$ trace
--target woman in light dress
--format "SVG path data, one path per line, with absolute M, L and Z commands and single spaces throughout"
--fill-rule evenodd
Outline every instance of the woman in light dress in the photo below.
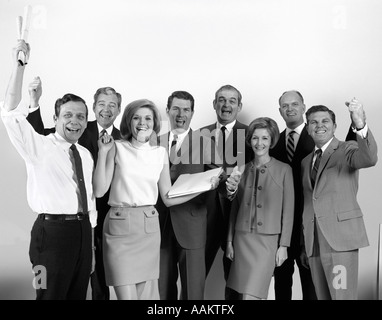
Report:
M 94 175 L 94 191 L 97 198 L 103 196 L 110 187 L 109 205 L 111 206 L 104 223 L 104 239 L 103 246 L 106 280 L 107 286 L 113 286 L 118 299 L 159 299 L 158 281 L 159 273 L 160 233 L 158 213 L 155 207 L 159 193 L 166 206 L 176 205 L 188 201 L 200 193 L 168 199 L 167 194 L 171 186 L 169 170 L 169 159 L 167 150 L 163 147 L 157 145 L 157 136 L 160 130 L 160 116 L 157 108 L 153 102 L 144 99 L 131 102 L 125 109 L 121 121 L 120 129 L 122 137 L 121 141 L 114 141 L 112 137 L 106 134 L 98 141 L 99 153 L 97 165 Z M 215 179 L 211 182 L 212 188 L 216 188 L 219 180 Z

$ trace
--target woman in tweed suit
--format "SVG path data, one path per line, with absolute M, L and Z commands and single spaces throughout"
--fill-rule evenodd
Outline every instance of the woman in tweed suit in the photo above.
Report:
M 273 158 L 269 154 L 270 148 L 274 147 L 279 137 L 279 130 L 276 122 L 272 119 L 264 117 L 256 119 L 249 125 L 246 143 L 250 145 L 255 155 L 254 160 L 246 164 L 240 183 L 234 197 L 231 210 L 226 256 L 233 261 L 228 280 L 226 285 L 242 294 L 243 299 L 266 299 L 268 295 L 268 290 L 275 266 L 280 266 L 287 258 L 287 248 L 290 244 L 293 222 L 294 200 L 294 194 L 292 170 L 290 166 Z

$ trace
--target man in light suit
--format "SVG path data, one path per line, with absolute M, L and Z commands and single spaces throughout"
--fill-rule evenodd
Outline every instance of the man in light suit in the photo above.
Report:
M 114 122 L 121 110 L 121 95 L 110 87 L 98 88 L 94 96 L 93 110 L 95 115 L 96 120 L 88 122 L 83 134 L 78 140 L 79 144 L 89 150 L 93 157 L 96 166 L 98 156 L 98 139 L 104 130 L 116 140 L 121 138 L 119 130 L 114 126 Z M 108 205 L 109 191 L 101 198 L 96 198 L 96 207 L 98 212 L 97 221 L 97 225 L 94 230 L 95 258 L 95 269 L 91 276 L 92 300 L 110 300 L 110 292 L 108 286 L 106 286 L 103 259 L 102 247 L 103 223 L 110 206 Z M 30 103 L 30 111 L 27 119 L 38 133 L 46 135 L 55 132 L 55 128 L 51 128 L 45 129 L 40 112 L 39 103 L 42 93 L 42 86 L 40 78 L 36 77 L 29 85 Z
M 156 207 L 159 213 L 161 230 L 160 268 L 159 285 L 160 299 L 165 300 L 176 300 L 178 296 L 177 284 L 179 267 L 181 286 L 181 299 L 188 300 L 203 300 L 206 274 L 205 269 L 205 249 L 207 233 L 207 215 L 206 192 L 183 204 L 167 208 L 159 197 Z M 189 126 L 194 113 L 194 98 L 186 91 L 176 91 L 169 96 L 166 110 L 171 126 L 171 131 L 159 137 L 161 145 L 169 149 L 170 159 L 170 172 L 172 184 L 181 174 L 202 172 L 216 167 L 220 163 L 218 157 L 215 158 L 213 142 L 207 137 L 201 135 L 200 131 L 193 131 Z M 221 181 L 220 185 L 224 185 L 224 191 L 226 186 Z M 176 143 L 172 143 L 175 139 Z
M 303 97 L 299 91 L 291 90 L 283 93 L 279 99 L 279 111 L 286 124 L 286 129 L 280 133 L 280 137 L 275 147 L 270 150 L 270 155 L 278 160 L 289 164 L 292 168 L 293 173 L 295 201 L 294 214 L 294 222 L 290 247 L 288 249 L 288 259 L 280 266 L 275 268 L 274 273 L 274 278 L 275 300 L 292 300 L 292 294 L 294 263 L 298 265 L 303 300 L 317 300 L 311 276 L 310 270 L 302 265 L 300 260 L 301 248 L 301 232 L 303 205 L 303 193 L 301 181 L 301 162 L 314 148 L 314 141 L 309 135 L 305 126 L 304 115 L 306 108 Z M 294 155 L 289 160 L 287 150 L 287 138 L 291 132 L 294 142 Z
M 218 153 L 223 161 L 223 167 L 227 175 L 231 174 L 233 169 L 236 165 L 241 166 L 248 162 L 253 153 L 245 144 L 245 139 L 248 126 L 238 121 L 237 117 L 242 108 L 242 95 L 239 90 L 231 85 L 224 85 L 216 91 L 213 105 L 217 118 L 217 122 L 201 128 L 202 133 L 208 136 L 214 141 Z M 225 251 L 226 246 L 229 216 L 231 205 L 231 201 L 215 190 L 208 195 L 208 211 L 207 232 L 206 255 L 206 277 L 211 268 L 219 248 Z M 223 253 L 223 261 L 224 279 L 227 280 L 231 262 Z M 225 292 L 225 297 L 227 300 L 238 299 L 238 295 L 231 289 L 226 287 Z M 221 130 L 224 126 L 224 142 L 223 139 L 223 134 Z
M 357 299 L 358 267 L 359 248 L 369 245 L 362 212 L 357 201 L 359 169 L 374 166 L 377 162 L 377 146 L 371 130 L 367 126 L 362 104 L 354 98 L 347 105 L 351 116 L 353 129 L 357 135 L 357 141 L 340 142 L 334 135 L 336 128 L 335 114 L 325 106 L 312 106 L 306 113 L 308 134 L 312 137 L 315 144 L 315 150 L 302 160 L 302 181 L 304 193 L 303 228 L 305 250 L 308 258 L 318 300 L 352 300 Z

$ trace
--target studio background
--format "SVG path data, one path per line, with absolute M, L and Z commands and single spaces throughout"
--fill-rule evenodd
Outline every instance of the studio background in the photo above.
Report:
M 238 88 L 243 96 L 243 108 L 237 119 L 247 124 L 258 116 L 269 116 L 276 120 L 281 130 L 286 127 L 278 111 L 278 98 L 285 90 L 296 89 L 303 94 L 307 108 L 316 104 L 326 105 L 336 113 L 338 126 L 335 137 L 344 140 L 351 119 L 344 103 L 355 97 L 364 103 L 368 124 L 376 138 L 381 151 L 382 65 L 382 0 L 296 0 L 292 1 L 272 0 L 113 0 L 104 1 L 76 0 L 30 0 L 9 0 L 0 2 L 0 100 L 3 100 L 11 71 L 11 50 L 16 42 L 16 16 L 23 15 L 24 5 L 33 5 L 33 13 L 28 41 L 31 46 L 31 57 L 25 73 L 23 96 L 28 101 L 27 85 L 36 76 L 40 76 L 43 84 L 43 95 L 40 102 L 42 115 L 46 126 L 53 126 L 53 107 L 56 99 L 69 92 L 84 97 L 90 110 L 89 120 L 95 120 L 92 110 L 93 95 L 98 87 L 111 86 L 122 94 L 122 109 L 134 99 L 147 98 L 156 103 L 166 121 L 165 109 L 168 96 L 175 90 L 187 90 L 195 97 L 195 111 L 191 127 L 196 129 L 215 121 L 216 117 L 212 104 L 215 92 L 221 85 L 230 84 Z M 31 228 L 35 218 L 26 201 L 26 172 L 24 163 L 11 144 L 1 121 L 0 124 L 0 144 L 2 148 L 0 159 L 0 299 L 34 299 L 33 278 L 28 253 Z M 370 246 L 360 250 L 358 299 L 377 299 L 378 226 L 382 223 L 381 184 L 382 170 L 379 162 L 376 167 L 361 170 L 358 199 L 364 215 Z M 207 282 L 206 299 L 223 299 L 224 286 L 220 252 Z M 302 298 L 298 281 L 295 276 L 294 300 Z M 164 122 L 163 132 L 169 128 Z M 119 127 L 120 117 L 115 122 Z M 271 284 L 270 300 L 273 288 Z

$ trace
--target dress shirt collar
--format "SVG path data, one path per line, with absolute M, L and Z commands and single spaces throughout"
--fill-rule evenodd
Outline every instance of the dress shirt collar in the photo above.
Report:
M 113 130 L 113 125 L 110 126 L 106 129 L 105 129 L 108 135 L 111 135 Z M 97 124 L 98 132 L 100 137 L 100 135 L 102 130 L 104 130 L 104 128 L 100 126 L 98 122 L 96 122 Z
M 286 131 L 286 137 L 288 137 L 289 133 L 292 131 L 294 131 L 300 136 L 303 129 L 304 129 L 305 125 L 305 123 L 300 124 L 298 127 L 297 127 L 294 129 L 288 128 L 287 126 Z
M 221 123 L 217 122 L 216 125 L 217 131 L 220 132 L 221 127 L 225 126 L 227 130 L 228 134 L 228 135 L 226 135 L 227 137 L 230 134 L 233 128 L 236 123 L 236 120 L 232 121 L 233 122 L 226 124 L 228 125 L 222 125 Z
M 320 148 L 322 150 L 322 154 L 324 154 L 325 151 L 333 139 L 335 137 L 333 136 L 327 143 Z M 319 149 L 316 145 L 314 151 L 314 152 Z
M 53 135 L 58 143 L 61 145 L 64 150 L 69 152 L 69 150 L 72 144 L 67 141 L 56 131 Z M 75 143 L 73 143 L 77 146 L 78 145 L 78 141 Z
M 178 143 L 183 141 L 184 139 L 188 134 L 190 130 L 190 126 L 186 131 L 180 134 L 177 134 L 178 138 Z M 170 131 L 170 135 L 169 139 L 170 143 L 174 138 L 174 134 L 173 131 Z

